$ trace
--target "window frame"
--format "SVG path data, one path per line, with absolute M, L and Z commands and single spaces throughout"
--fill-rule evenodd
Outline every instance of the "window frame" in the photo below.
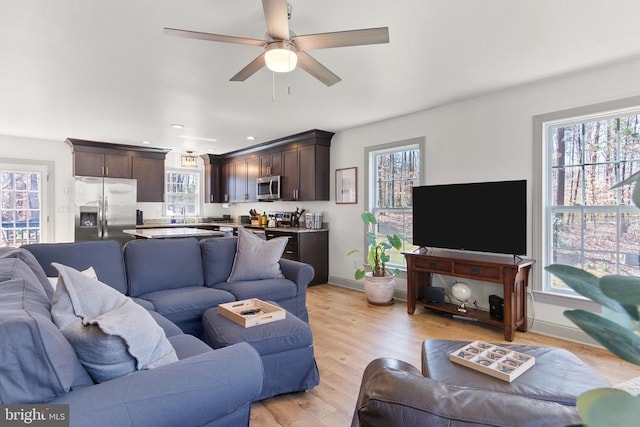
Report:
M 196 177 L 196 183 L 194 197 L 195 198 L 194 202 L 195 212 L 192 214 L 187 214 L 186 216 L 191 218 L 200 216 L 202 209 L 203 179 L 202 172 L 194 169 L 178 168 L 165 169 L 164 177 L 165 199 L 163 210 L 165 216 L 170 217 L 183 216 L 183 214 L 177 213 L 169 212 L 169 206 L 173 204 L 169 202 L 171 194 L 187 194 L 189 193 L 175 192 L 170 192 L 169 189 L 169 181 L 168 181 L 170 174 L 190 174 Z
M 374 163 L 375 159 L 375 155 L 387 152 L 402 151 L 405 149 L 417 148 L 419 152 L 418 156 L 419 160 L 419 170 L 418 185 L 425 185 L 425 175 L 426 141 L 424 136 L 365 147 L 365 210 L 373 212 L 376 199 L 376 189 L 377 176 Z M 405 273 L 406 269 L 406 261 L 401 264 L 394 264 L 388 263 L 387 265 Z M 367 251 L 364 251 L 364 263 L 367 264 Z M 366 230 L 364 240 L 364 247 L 367 248 Z
M 552 189 L 552 168 L 549 141 L 551 127 L 561 124 L 566 126 L 591 120 L 603 120 L 631 113 L 637 114 L 640 109 L 640 96 L 636 96 L 613 101 L 595 104 L 539 115 L 533 117 L 533 180 L 532 203 L 533 207 L 532 224 L 532 242 L 533 258 L 537 260 L 534 266 L 534 274 L 541 279 L 533 282 L 533 291 L 536 296 L 536 301 L 571 308 L 580 308 L 593 310 L 597 305 L 571 290 L 551 290 L 550 282 L 552 276 L 543 269 L 550 262 L 552 250 L 553 228 L 551 216 L 552 207 L 546 202 L 550 199 L 550 193 Z M 597 211 L 598 207 L 582 207 L 589 211 Z M 566 207 L 567 211 L 574 208 Z M 611 210 L 617 208 L 612 205 Z

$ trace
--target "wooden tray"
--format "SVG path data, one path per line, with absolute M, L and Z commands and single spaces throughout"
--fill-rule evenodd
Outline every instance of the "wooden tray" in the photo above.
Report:
M 280 307 L 268 303 L 256 298 L 244 300 L 221 304 L 218 305 L 218 313 L 223 316 L 233 321 L 246 328 L 268 323 L 275 321 L 284 319 L 286 315 L 286 311 Z M 255 313 L 245 313 L 254 310 L 260 310 Z
M 511 382 L 533 366 L 535 363 L 535 357 L 511 350 L 500 346 L 479 341 L 474 341 L 451 353 L 450 358 L 451 361 L 507 382 Z

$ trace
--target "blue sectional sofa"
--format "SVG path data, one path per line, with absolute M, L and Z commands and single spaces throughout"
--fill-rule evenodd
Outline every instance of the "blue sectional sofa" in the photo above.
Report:
M 260 398 L 264 377 L 263 363 L 259 354 L 250 344 L 240 343 L 214 350 L 202 341 L 202 316 L 206 310 L 220 303 L 255 297 L 276 302 L 303 321 L 308 322 L 306 306 L 306 289 L 314 274 L 312 266 L 285 259 L 279 261 L 284 278 L 230 282 L 226 281 L 233 264 L 238 238 L 138 240 L 128 242 L 124 248 L 114 241 L 32 244 L 19 249 L 0 248 L 0 369 L 0 404 L 69 404 L 71 426 L 108 426 L 119 425 L 142 426 L 247 426 L 249 421 L 250 404 Z M 90 377 L 69 342 L 53 323 L 51 309 L 53 289 L 48 278 L 57 277 L 58 271 L 51 265 L 55 262 L 82 271 L 92 266 L 99 281 L 130 297 L 147 311 L 164 332 L 176 354 L 178 361 L 148 370 L 142 370 L 97 384 Z

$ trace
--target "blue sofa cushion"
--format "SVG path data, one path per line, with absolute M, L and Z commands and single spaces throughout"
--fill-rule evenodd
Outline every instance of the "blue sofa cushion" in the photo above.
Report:
M 0 286 L 2 286 L 2 296 L 0 299 L 0 310 L 5 309 L 23 309 L 39 313 L 46 317 L 50 317 L 50 300 L 34 273 L 28 265 L 18 258 L 6 258 L 0 260 L 0 277 L 4 278 L 8 283 L 0 282 Z
M 21 263 L 7 264 L 0 270 L 0 278 L 8 279 L 9 278 L 17 278 L 21 277 L 26 279 L 35 285 L 41 287 L 50 301 L 53 296 L 53 288 L 35 257 L 29 252 L 21 248 L 4 247 L 0 249 L 0 260 L 7 260 L 18 259 Z
M 281 301 L 296 297 L 297 293 L 297 287 L 293 282 L 287 279 L 264 279 L 262 280 L 241 281 L 233 282 L 222 282 L 212 286 L 213 288 L 228 291 L 238 300 L 257 298 L 264 300 L 268 300 Z
M 228 278 L 231 272 L 237 248 L 237 237 L 222 237 L 216 238 L 203 239 L 200 243 L 204 268 L 205 286 L 211 286 L 221 282 L 225 282 Z
M 119 242 L 112 240 L 68 243 L 46 243 L 25 245 L 21 247 L 32 253 L 44 270 L 48 277 L 58 277 L 58 272 L 51 264 L 55 262 L 68 266 L 80 271 L 93 267 L 99 280 L 124 294 L 127 292 L 127 286 L 125 270 L 122 254 L 122 248 Z
M 52 305 L 51 313 L 55 323 L 74 348 L 81 362 L 96 382 L 104 382 L 138 370 L 155 368 L 178 360 L 174 350 L 168 341 L 162 329 L 149 314 L 147 310 L 112 288 L 78 271 L 54 262 L 60 276 Z
M 152 302 L 157 312 L 164 316 L 179 326 L 185 322 L 197 319 L 199 323 L 204 312 L 209 308 L 214 307 L 221 303 L 225 303 L 235 301 L 234 296 L 228 292 L 222 290 L 209 288 L 202 286 L 192 286 L 178 289 L 173 289 L 147 293 L 143 295 L 143 298 Z
M 202 260 L 198 240 L 194 238 L 179 238 L 175 239 L 145 239 L 133 240 L 126 243 L 124 249 L 124 256 L 129 286 L 128 295 L 136 297 L 156 291 L 195 286 L 203 286 L 204 278 Z
M 94 384 L 80 363 L 73 349 L 51 320 L 48 310 L 42 309 L 49 302 L 43 290 L 39 289 L 39 285 L 22 278 L 0 282 L 0 334 L 1 338 L 0 350 L 0 404 L 38 403 L 47 402 L 69 391 Z

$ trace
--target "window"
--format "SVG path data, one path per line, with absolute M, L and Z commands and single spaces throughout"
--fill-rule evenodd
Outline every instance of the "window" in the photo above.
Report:
M 168 216 L 177 216 L 181 217 L 190 216 L 195 216 L 199 214 L 200 201 L 199 178 L 199 172 L 166 171 L 166 195 L 165 214 Z
M 403 247 L 401 251 L 391 250 L 391 257 L 390 266 L 405 267 L 405 259 L 401 252 L 416 249 L 412 244 L 413 211 L 412 206 L 412 188 L 421 184 L 421 148 L 423 139 L 417 140 L 405 141 L 367 149 L 369 178 L 368 201 L 369 210 L 376 216 L 378 222 L 376 231 L 380 240 L 386 240 L 386 236 L 396 233 L 403 237 Z
M 640 107 L 635 109 L 611 110 L 542 122 L 543 154 L 543 184 L 542 201 L 543 205 L 542 224 L 543 235 L 542 252 L 543 265 L 558 263 L 570 265 L 583 269 L 597 276 L 616 274 L 640 276 L 640 212 L 632 202 L 632 186 L 612 188 L 615 184 L 640 171 Z M 543 290 L 554 293 L 575 294 L 563 282 L 548 274 L 544 274 Z
M 25 244 L 42 242 L 46 223 L 44 212 L 44 192 L 46 185 L 47 170 L 45 166 L 0 163 L 0 196 L 1 204 L 0 211 L 1 215 L 0 246 L 7 246 L 18 247 Z

